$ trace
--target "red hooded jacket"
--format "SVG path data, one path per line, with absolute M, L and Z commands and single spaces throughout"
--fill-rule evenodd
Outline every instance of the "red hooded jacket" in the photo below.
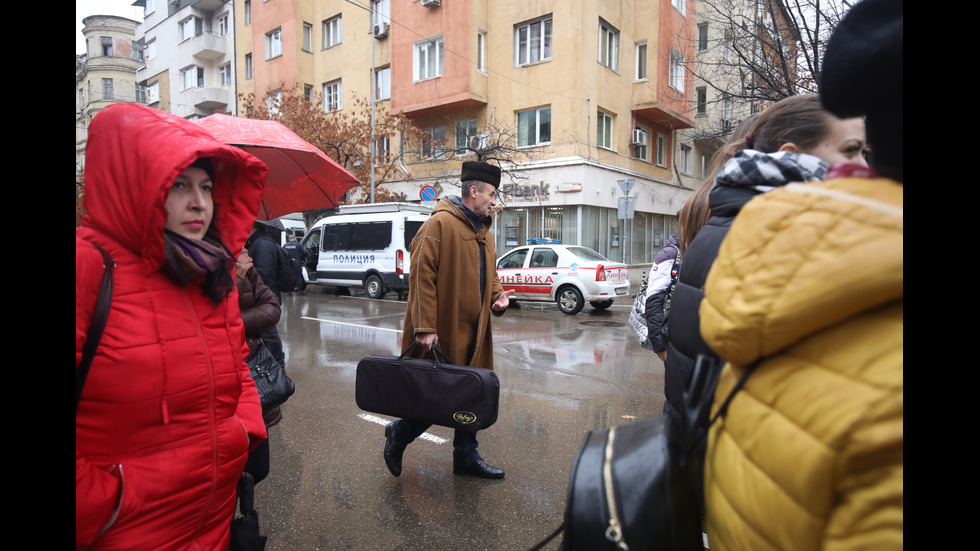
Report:
M 166 219 L 165 200 L 176 177 L 198 157 L 211 157 L 215 169 L 213 222 L 215 232 L 235 256 L 241 250 L 258 212 L 267 169 L 261 161 L 237 148 L 219 143 L 199 126 L 174 115 L 135 104 L 115 104 L 101 111 L 92 121 L 88 135 L 84 206 L 88 212 L 76 234 L 76 369 L 80 361 L 103 270 L 101 255 L 90 243 L 97 243 L 115 259 L 114 288 L 108 321 L 89 372 L 76 415 L 76 549 L 227 549 L 234 510 L 236 485 L 250 450 L 267 437 L 259 400 L 244 359 L 247 350 L 236 290 L 218 305 L 202 294 L 199 284 L 178 285 L 160 269 L 164 262 L 163 231 Z

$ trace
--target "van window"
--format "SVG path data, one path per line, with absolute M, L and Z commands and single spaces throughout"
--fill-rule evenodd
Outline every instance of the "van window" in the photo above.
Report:
M 409 247 L 411 242 L 414 238 L 418 231 L 424 223 L 423 221 L 410 221 L 406 220 L 405 225 L 404 245 L 407 249 Z
M 350 224 L 352 230 L 351 234 L 350 247 L 351 250 L 385 250 L 391 243 L 392 221 L 385 221 L 383 222 L 372 222 L 356 223 Z
M 328 224 L 323 226 L 322 251 L 348 250 L 351 240 L 351 224 Z

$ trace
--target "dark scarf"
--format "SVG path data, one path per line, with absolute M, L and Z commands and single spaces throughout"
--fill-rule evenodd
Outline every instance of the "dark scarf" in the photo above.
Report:
M 220 268 L 226 266 L 231 257 L 217 240 L 207 236 L 202 240 L 188 239 L 168 230 L 164 230 L 164 238 L 165 260 L 163 268 L 165 273 L 178 284 L 186 285 Z

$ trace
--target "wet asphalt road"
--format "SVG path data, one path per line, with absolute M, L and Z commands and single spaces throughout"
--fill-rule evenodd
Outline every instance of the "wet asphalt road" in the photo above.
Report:
M 498 423 L 479 433 L 480 451 L 486 461 L 507 471 L 504 480 L 486 480 L 452 474 L 452 429 L 435 426 L 406 449 L 401 477 L 391 477 L 381 456 L 384 439 L 383 426 L 390 418 L 361 411 L 354 402 L 355 365 L 366 355 L 399 353 L 405 303 L 391 294 L 383 300 L 334 295 L 331 287 L 310 286 L 306 295 L 283 296 L 283 316 L 278 327 L 287 353 L 287 369 L 298 390 L 283 407 L 283 422 L 270 429 L 271 473 L 255 490 L 263 535 L 269 536 L 267 551 L 304 550 L 528 550 L 561 524 L 572 465 L 586 432 L 661 413 L 663 405 L 663 365 L 652 352 L 640 348 L 626 324 L 630 300 L 624 299 L 602 313 L 587 305 L 579 315 L 567 316 L 551 305 L 524 303 L 493 320 L 496 371 L 501 383 Z M 559 549 L 559 538 L 545 548 Z

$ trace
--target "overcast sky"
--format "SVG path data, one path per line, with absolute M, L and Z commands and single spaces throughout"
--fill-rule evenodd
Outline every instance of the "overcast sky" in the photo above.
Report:
M 132 6 L 133 0 L 76 0 L 76 29 L 75 33 L 76 47 L 76 54 L 86 53 L 84 41 L 82 20 L 91 15 L 115 15 L 142 22 L 142 8 Z

